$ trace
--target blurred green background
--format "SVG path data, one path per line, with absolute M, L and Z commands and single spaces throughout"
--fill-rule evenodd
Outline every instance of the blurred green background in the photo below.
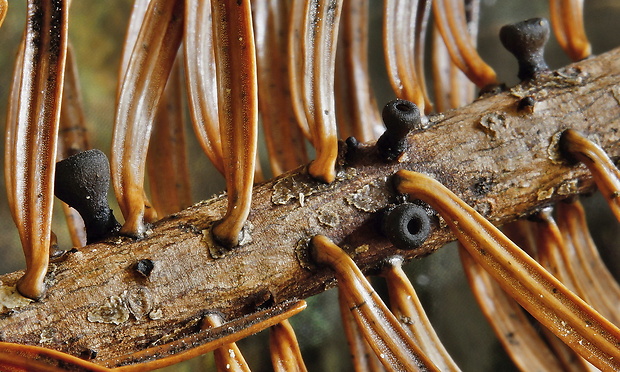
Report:
M 514 367 L 506 356 L 480 312 L 468 289 L 454 246 L 449 245 L 429 257 L 410 263 L 407 269 L 431 319 L 444 343 L 463 371 L 513 371 Z M 70 39 L 75 49 L 82 89 L 83 101 L 93 147 L 98 148 L 109 154 L 113 121 L 118 68 L 125 30 L 133 4 L 130 0 L 91 1 L 73 0 L 70 15 Z M 351 366 L 340 320 L 335 289 L 310 299 L 308 309 L 291 320 L 310 371 L 331 371 L 350 370 Z M 497 35 L 502 25 L 533 17 L 548 17 L 547 1 L 482 0 L 479 43 L 481 56 L 496 69 L 499 79 L 511 84 L 516 84 L 517 61 L 501 46 Z M 620 2 L 616 0 L 590 0 L 585 2 L 586 30 L 596 55 L 620 45 Z M 0 30 L 0 117 L 5 118 L 8 92 L 17 46 L 23 32 L 26 12 L 24 0 L 11 0 L 6 20 Z M 618 278 L 620 261 L 618 225 L 599 196 L 586 200 L 594 237 L 603 255 Z M 223 179 L 213 168 L 198 146 L 188 124 L 189 156 L 194 201 L 205 199 L 224 189 Z M 25 266 L 18 238 L 6 202 L 3 180 L 0 185 L 0 234 L 3 238 L 0 242 L 0 273 L 15 271 Z M 380 106 L 394 97 L 384 72 L 381 44 L 381 1 L 371 0 L 371 24 L 370 59 L 374 86 Z M 271 370 L 267 348 L 267 334 L 263 332 L 238 343 L 254 371 Z M 207 355 L 171 368 L 166 371 L 193 371 L 212 370 L 212 356 Z M 552 37 L 546 51 L 547 62 L 554 69 L 570 62 Z M 59 236 L 61 246 L 66 248 L 70 245 L 60 208 L 56 208 L 54 230 Z M 264 170 L 268 166 L 263 155 Z M 119 219 L 118 208 L 113 206 Z M 379 289 L 383 283 L 376 281 Z M 431 62 L 427 60 L 428 71 Z M 0 143 L 2 154 L 4 144 Z

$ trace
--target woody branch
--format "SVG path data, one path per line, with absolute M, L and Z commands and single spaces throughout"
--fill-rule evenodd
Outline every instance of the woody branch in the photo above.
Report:
M 307 239 L 317 234 L 325 235 L 349 252 L 361 269 L 369 271 L 389 255 L 400 254 L 408 259 L 429 254 L 455 237 L 438 222 L 424 245 L 412 251 L 398 251 L 380 234 L 379 212 L 397 197 L 390 178 L 398 170 L 405 169 L 425 173 L 437 179 L 492 222 L 500 225 L 528 215 L 545 205 L 594 188 L 587 167 L 564 162 L 556 145 L 563 130 L 572 128 L 597 141 L 613 160 L 620 158 L 620 66 L 616 62 L 620 56 L 620 49 L 573 65 L 503 93 L 478 100 L 466 107 L 429 118 L 429 128 L 408 136 L 409 149 L 395 162 L 380 160 L 375 146 L 371 143 L 348 149 L 338 179 L 329 185 L 312 180 L 302 168 L 255 187 L 249 220 L 252 224 L 251 242 L 218 259 L 211 258 L 208 226 L 225 214 L 227 202 L 224 196 L 202 202 L 156 223 L 152 233 L 143 239 L 115 238 L 83 248 L 49 270 L 48 281 L 52 286 L 42 300 L 22 307 L 17 311 L 4 310 L 0 325 L 3 341 L 39 345 L 45 334 L 46 346 L 78 355 L 87 348 L 98 351 L 97 363 L 106 364 L 106 360 L 169 341 L 162 339 L 173 329 L 181 330 L 171 335 L 171 339 L 193 332 L 192 323 L 208 310 L 218 310 L 229 319 L 237 318 L 269 303 L 311 296 L 333 286 L 333 275 L 329 270 L 308 266 L 305 256 Z M 89 322 L 89 314 L 106 306 L 128 314 L 119 324 Z M 146 258 L 154 264 L 152 270 L 146 278 L 135 271 L 137 262 Z M 14 285 L 22 273 L 18 272 L 0 277 L 4 285 Z M 519 101 L 530 96 L 535 102 L 532 110 L 519 110 Z M 123 338 L 123 343 L 110 341 Z

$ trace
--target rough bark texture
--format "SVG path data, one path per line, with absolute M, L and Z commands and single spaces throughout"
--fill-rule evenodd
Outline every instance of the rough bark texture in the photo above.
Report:
M 223 196 L 199 203 L 154 225 L 148 236 L 138 241 L 120 237 L 85 247 L 50 268 L 48 294 L 41 301 L 0 313 L 0 334 L 3 341 L 44 346 L 78 355 L 87 349 L 98 351 L 95 362 L 103 364 L 108 360 L 182 337 L 199 329 L 198 319 L 208 310 L 220 311 L 230 320 L 272 304 L 295 298 L 306 298 L 335 285 L 332 273 L 313 266 L 304 255 L 307 239 L 316 234 L 324 234 L 348 250 L 363 270 L 371 270 L 387 256 L 398 254 L 410 259 L 430 253 L 454 238 L 438 219 L 430 237 L 420 249 L 397 252 L 379 232 L 380 210 L 396 200 L 389 177 L 401 168 L 431 174 L 493 222 L 502 224 L 527 215 L 541 206 L 593 188 L 587 169 L 581 165 L 572 166 L 562 161 L 556 146 L 557 135 L 567 128 L 574 128 L 594 139 L 616 160 L 620 155 L 620 48 L 604 55 L 572 65 L 530 85 L 522 85 L 500 94 L 481 99 L 466 107 L 429 118 L 429 129 L 409 135 L 410 148 L 397 162 L 385 163 L 377 157 L 375 147 L 371 144 L 348 150 L 338 180 L 328 186 L 311 180 L 302 169 L 256 186 L 250 218 L 252 241 L 229 252 L 215 246 L 210 237 L 210 225 L 225 214 L 227 199 Z M 137 262 L 146 258 L 155 265 L 147 277 L 136 271 Z M 535 99 L 533 110 L 517 110 L 518 102 L 527 95 Z M 23 273 L 17 272 L 0 277 L 5 286 L 12 286 Z M 120 324 L 94 322 L 92 320 L 115 321 Z

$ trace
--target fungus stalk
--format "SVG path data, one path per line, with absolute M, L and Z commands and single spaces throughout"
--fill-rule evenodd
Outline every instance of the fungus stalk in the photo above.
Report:
M 500 39 L 504 47 L 516 57 L 519 67 L 518 76 L 522 81 L 536 79 L 540 74 L 550 71 L 544 59 L 544 48 L 549 38 L 549 24 L 547 20 L 543 18 L 533 18 L 527 20 L 503 26 L 500 30 Z

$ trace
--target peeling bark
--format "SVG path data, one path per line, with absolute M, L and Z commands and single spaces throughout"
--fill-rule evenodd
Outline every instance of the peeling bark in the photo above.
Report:
M 409 149 L 397 162 L 387 163 L 380 160 L 372 143 L 348 150 L 337 180 L 328 185 L 312 180 L 303 167 L 255 187 L 249 221 L 252 225 L 251 242 L 235 249 L 224 258 L 212 259 L 210 250 L 220 251 L 212 240 L 207 226 L 224 216 L 227 197 L 221 196 L 200 203 L 156 223 L 146 237 L 140 240 L 119 237 L 85 247 L 50 268 L 47 282 L 50 286 L 43 300 L 0 312 L 0 336 L 3 341 L 43 346 L 77 355 L 88 349 L 97 351 L 96 363 L 105 364 L 117 357 L 169 342 L 199 331 L 201 318 L 208 311 L 220 311 L 229 321 L 276 302 L 311 296 L 335 285 L 334 276 L 329 270 L 313 266 L 305 256 L 307 239 L 317 234 L 325 235 L 349 252 L 363 271 L 373 270 L 386 256 L 400 254 L 409 259 L 429 254 L 455 238 L 438 219 L 430 237 L 422 247 L 409 251 L 398 251 L 379 233 L 380 210 L 396 199 L 389 177 L 402 168 L 433 176 L 495 224 L 503 224 L 528 215 L 543 206 L 579 193 L 589 192 L 594 188 L 591 176 L 584 165 L 570 165 L 561 159 L 557 147 L 559 132 L 572 127 L 598 142 L 616 162 L 620 155 L 620 48 L 608 53 L 570 66 L 530 84 L 517 86 L 506 92 L 478 100 L 466 107 L 429 117 L 429 128 L 408 136 Z M 137 270 L 138 261 L 147 259 L 154 264 L 147 276 Z M 0 277 L 5 286 L 14 286 L 22 271 Z M 519 100 L 531 96 L 536 103 L 527 110 L 518 110 Z M 108 323 L 93 322 L 88 319 L 107 320 L 92 315 L 110 314 Z

